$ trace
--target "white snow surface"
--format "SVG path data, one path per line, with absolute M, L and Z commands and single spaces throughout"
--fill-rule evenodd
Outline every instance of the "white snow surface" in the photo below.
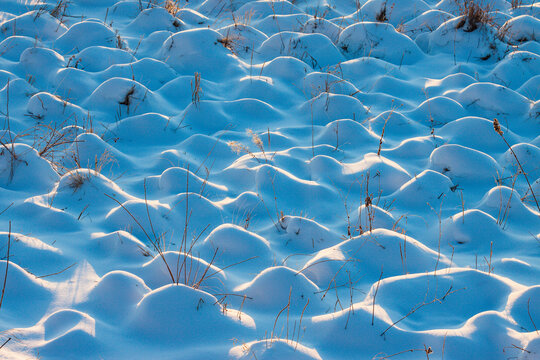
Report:
M 533 0 L 68 0 L 0 0 L 0 333 L 0 359 L 494 359 L 540 359 L 540 3 Z

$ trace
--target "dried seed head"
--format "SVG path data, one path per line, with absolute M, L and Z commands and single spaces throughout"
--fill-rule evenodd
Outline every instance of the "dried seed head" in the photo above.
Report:
M 243 147 L 239 142 L 235 141 L 231 141 L 227 143 L 227 144 L 232 151 L 237 154 L 239 154 L 242 152 L 243 148 Z
M 263 143 L 259 136 L 250 129 L 245 130 L 247 131 L 248 135 L 252 136 L 251 137 L 252 142 L 262 151 L 263 151 Z
M 499 135 L 503 136 L 503 132 L 497 119 L 495 118 L 494 117 L 493 124 L 494 129 Z
M 368 207 L 372 205 L 372 200 L 370 196 L 367 196 L 365 199 L 365 206 Z

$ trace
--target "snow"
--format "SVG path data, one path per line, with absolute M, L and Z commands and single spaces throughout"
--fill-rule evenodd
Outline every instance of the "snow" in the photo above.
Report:
M 533 0 L 294 0 L 0 0 L 0 313 L 0 359 L 354 359 L 536 359 L 540 358 L 540 42 L 540 3 Z

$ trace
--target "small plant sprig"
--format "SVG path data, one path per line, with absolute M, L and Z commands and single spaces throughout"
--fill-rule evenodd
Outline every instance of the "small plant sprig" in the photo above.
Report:
M 51 16 L 59 20 L 60 23 L 64 23 L 64 18 L 68 16 L 67 13 L 67 8 L 71 1 L 67 0 L 58 0 L 56 4 L 49 12 Z
M 519 159 L 514 151 L 511 146 L 505 138 L 499 122 L 495 117 L 493 121 L 493 126 L 496 133 L 499 134 L 509 149 L 516 161 L 528 185 L 530 191 L 536 204 L 538 210 L 540 213 L 540 206 L 536 197 L 533 191 L 533 190 L 526 173 L 523 168 L 521 163 Z
M 181 9 L 178 5 L 178 0 L 175 1 L 167 0 L 164 4 L 163 6 L 168 13 L 175 17 Z
M 239 155 L 243 152 L 250 155 L 254 159 L 259 163 L 261 162 L 258 156 L 254 153 L 246 146 L 237 141 L 229 141 L 228 144 L 229 148 L 235 153 Z M 262 153 L 266 164 L 269 160 L 265 151 L 263 142 L 258 134 L 254 133 L 251 129 L 246 129 L 246 133 L 250 136 L 253 143 Z M 274 157 L 272 156 L 270 160 Z
M 115 44 L 116 48 L 123 50 L 127 49 L 126 48 L 126 46 L 121 36 L 120 35 L 118 30 L 116 30 L 115 33 Z
M 201 85 L 201 78 L 200 73 L 196 72 L 194 74 L 194 79 L 190 81 L 190 83 L 192 94 L 192 102 L 197 108 L 200 101 L 200 96 L 202 92 L 200 85 Z
M 3 301 L 4 296 L 6 287 L 8 272 L 9 265 L 10 259 L 10 255 L 11 235 L 11 221 L 9 221 L 9 228 L 8 237 L 7 250 L 6 261 L 6 265 L 3 283 L 0 300 L 0 308 L 1 308 Z
M 524 0 L 512 0 L 510 1 L 511 3 L 511 9 L 516 9 L 522 5 L 523 1 Z

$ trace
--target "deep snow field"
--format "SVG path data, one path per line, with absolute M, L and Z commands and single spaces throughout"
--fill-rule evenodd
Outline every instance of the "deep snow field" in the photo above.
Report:
M 187 1 L 91 0 L 0 0 L 0 359 L 540 359 L 540 129 L 540 3 L 532 0 L 368 0 L 191 0 Z

